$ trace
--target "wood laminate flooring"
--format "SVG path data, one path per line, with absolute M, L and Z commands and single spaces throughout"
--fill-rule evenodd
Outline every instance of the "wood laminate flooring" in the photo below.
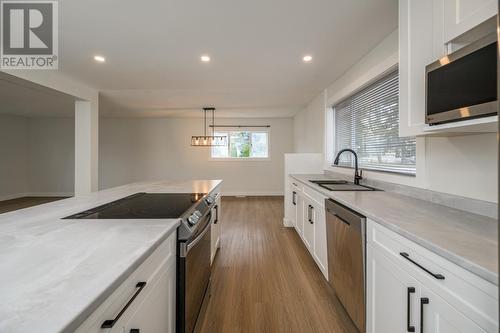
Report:
M 8 200 L 0 201 L 0 214 L 21 209 L 30 207 L 59 200 L 65 199 L 67 197 L 23 197 L 19 198 L 13 199 Z
M 251 197 L 243 198 L 223 197 L 221 211 L 221 246 L 215 259 L 212 271 L 212 290 L 206 313 L 201 323 L 201 333 L 273 332 L 302 333 L 317 332 L 352 333 L 356 331 L 310 254 L 293 228 L 284 228 L 283 223 L 283 197 Z

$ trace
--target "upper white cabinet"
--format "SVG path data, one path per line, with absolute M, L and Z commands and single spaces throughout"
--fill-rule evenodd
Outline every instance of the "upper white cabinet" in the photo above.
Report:
M 433 14 L 434 10 L 434 0 L 399 0 L 399 132 L 400 136 L 412 136 L 421 134 L 421 130 L 425 123 L 425 66 L 437 59 L 435 49 L 438 42 L 435 41 L 434 20 Z
M 490 118 L 485 126 L 482 121 L 470 120 L 462 121 L 457 128 L 457 123 L 453 123 L 430 127 L 425 124 L 426 95 L 425 88 L 425 69 L 427 65 L 441 58 L 454 50 L 454 46 L 463 44 L 463 39 L 471 42 L 474 36 L 479 37 L 477 31 L 471 34 L 471 31 L 498 13 L 497 0 L 399 0 L 399 133 L 401 137 L 408 136 L 436 134 L 450 132 L 492 132 L 489 123 L 498 121 Z M 470 37 L 464 39 L 464 34 Z M 491 29 L 489 24 L 486 30 Z
M 498 5 L 497 0 L 441 0 L 438 2 L 444 2 L 444 33 L 445 43 L 450 41 L 470 30 L 498 13 Z

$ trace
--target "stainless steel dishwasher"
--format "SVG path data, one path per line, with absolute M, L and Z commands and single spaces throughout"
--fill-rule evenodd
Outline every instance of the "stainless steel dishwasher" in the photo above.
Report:
M 333 200 L 330 199 L 326 201 L 326 216 L 329 278 L 329 283 L 333 288 L 337 297 L 360 332 L 365 333 L 365 306 L 366 302 L 365 281 L 365 241 L 366 219 L 365 217 Z

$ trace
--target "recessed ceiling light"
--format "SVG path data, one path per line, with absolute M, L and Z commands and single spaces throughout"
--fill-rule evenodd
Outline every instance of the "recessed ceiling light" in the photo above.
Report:
M 311 55 L 307 55 L 303 57 L 303 61 L 306 62 L 310 62 L 312 60 L 312 56 Z
M 105 57 L 97 55 L 95 57 L 94 55 L 94 60 L 98 62 L 102 62 L 101 63 L 106 61 Z
M 201 57 L 201 61 L 206 62 L 210 62 L 211 59 L 210 58 L 208 55 L 202 55 Z

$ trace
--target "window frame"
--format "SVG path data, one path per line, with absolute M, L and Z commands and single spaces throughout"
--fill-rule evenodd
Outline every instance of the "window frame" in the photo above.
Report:
M 255 129 L 251 127 L 246 128 L 244 127 L 235 127 L 233 128 L 228 128 L 223 130 L 215 131 L 215 133 L 223 133 L 228 134 L 228 147 L 230 144 L 230 137 L 229 133 L 234 132 L 239 132 L 262 133 L 267 133 L 267 157 L 216 157 L 212 156 L 213 148 L 209 146 L 209 161 L 213 161 L 215 162 L 220 161 L 239 162 L 243 162 L 247 161 L 250 162 L 254 162 L 271 161 L 271 129 L 269 128 L 262 129 L 262 128 Z M 251 134 L 250 139 L 251 141 Z
M 325 138 L 331 138 L 330 144 L 326 143 L 326 148 L 331 151 L 326 151 L 327 161 L 332 168 L 337 168 L 354 170 L 354 166 L 342 165 L 334 165 L 333 162 L 337 154 L 336 147 L 336 138 L 337 132 L 336 123 L 335 106 L 339 105 L 368 88 L 374 84 L 388 76 L 395 71 L 398 71 L 398 80 L 400 80 L 400 75 L 398 66 L 396 65 L 386 70 L 356 89 L 350 92 L 327 107 L 328 111 L 326 115 L 325 120 L 330 123 L 331 129 L 330 134 L 326 134 Z M 417 143 L 415 139 L 415 162 L 413 171 L 395 170 L 373 167 L 369 167 L 363 166 L 360 162 L 359 169 L 365 170 L 371 172 L 390 174 L 406 177 L 411 177 L 415 178 L 417 175 L 417 158 L 418 154 L 417 149 Z M 398 127 L 399 125 L 399 118 L 400 106 L 398 102 Z M 329 126 L 328 125 L 324 127 L 328 131 Z M 398 99 L 400 93 L 398 88 Z M 354 165 L 354 158 L 352 162 Z

